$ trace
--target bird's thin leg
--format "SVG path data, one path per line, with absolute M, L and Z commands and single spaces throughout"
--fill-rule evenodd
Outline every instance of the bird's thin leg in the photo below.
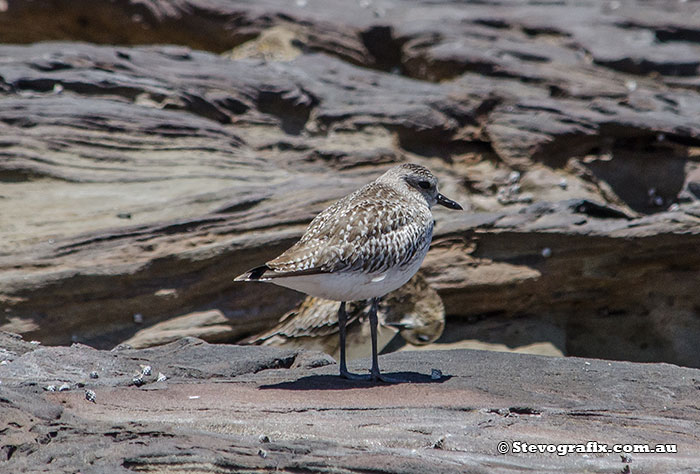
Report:
M 351 373 L 347 370 L 346 359 L 346 327 L 347 315 L 345 307 L 346 303 L 345 302 L 341 302 L 338 313 L 340 341 L 340 376 L 352 380 L 366 380 L 371 376 Z
M 371 379 L 377 382 L 377 380 L 389 383 L 399 383 L 404 381 L 381 375 L 378 362 L 377 338 L 378 322 L 377 314 L 379 298 L 372 298 L 369 316 L 371 336 L 372 354 L 372 358 Z

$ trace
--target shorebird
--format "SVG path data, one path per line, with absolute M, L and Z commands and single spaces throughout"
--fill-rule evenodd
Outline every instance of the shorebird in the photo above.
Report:
M 444 306 L 439 295 L 427 282 L 420 271 L 405 284 L 382 298 L 378 307 L 378 350 L 380 354 L 398 333 L 408 343 L 415 346 L 427 345 L 438 339 L 444 330 L 445 322 Z M 241 341 L 242 344 L 265 345 L 280 347 L 302 348 L 323 351 L 339 359 L 339 321 L 337 317 L 337 302 L 330 300 L 309 296 L 295 308 L 282 316 L 277 325 L 270 329 Z M 370 334 L 368 315 L 371 303 L 367 300 L 346 303 L 346 359 L 354 359 L 371 355 L 369 344 Z
M 314 296 L 341 302 L 338 311 L 340 348 L 340 375 L 345 378 L 390 382 L 398 381 L 381 374 L 378 363 L 377 340 L 377 310 L 379 298 L 405 284 L 418 270 L 428 250 L 432 237 L 434 222 L 431 209 L 436 203 L 451 209 L 462 210 L 461 206 L 438 192 L 437 179 L 425 166 L 410 163 L 394 166 L 374 181 L 334 203 L 314 218 L 300 239 L 290 248 L 277 257 L 236 277 L 235 281 L 267 281 Z M 371 299 L 369 315 L 372 352 L 372 366 L 369 375 L 354 374 L 348 371 L 346 363 L 346 301 Z

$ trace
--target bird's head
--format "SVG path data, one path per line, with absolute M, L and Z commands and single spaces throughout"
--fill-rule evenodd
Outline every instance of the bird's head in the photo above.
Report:
M 438 188 L 438 180 L 429 169 L 421 165 L 410 163 L 406 163 L 394 167 L 387 171 L 379 180 L 408 187 L 409 192 L 418 194 L 424 198 L 430 208 L 437 204 L 439 204 L 451 209 L 461 210 L 463 206 L 439 193 Z
M 387 326 L 393 327 L 398 330 L 401 336 L 409 343 L 416 346 L 420 346 L 429 344 L 437 340 L 443 333 L 445 323 L 444 319 L 438 318 L 426 318 L 425 315 L 406 314 L 402 320 L 394 323 L 386 323 Z
M 438 294 L 427 282 L 419 272 L 404 286 L 387 295 L 380 304 L 385 308 L 384 325 L 395 328 L 408 343 L 418 346 L 429 344 L 435 341 L 442 335 L 445 325 L 445 310 L 442 300 Z

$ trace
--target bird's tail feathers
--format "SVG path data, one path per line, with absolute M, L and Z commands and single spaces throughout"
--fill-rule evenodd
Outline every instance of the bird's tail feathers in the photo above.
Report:
M 240 275 L 235 278 L 234 281 L 258 281 L 262 280 L 263 275 L 268 271 L 272 269 L 266 265 L 262 265 L 251 269 Z

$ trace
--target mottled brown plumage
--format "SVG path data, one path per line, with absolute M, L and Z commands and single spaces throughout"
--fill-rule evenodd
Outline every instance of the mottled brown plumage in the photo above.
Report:
M 403 199 L 399 193 L 386 184 L 374 182 L 341 199 L 318 215 L 311 223 L 300 240 L 284 253 L 266 264 L 276 274 L 303 272 L 329 273 L 343 271 L 382 272 L 393 266 L 405 266 L 419 249 L 428 244 L 432 235 L 433 221 L 432 214 L 426 205 L 416 206 L 409 200 Z

